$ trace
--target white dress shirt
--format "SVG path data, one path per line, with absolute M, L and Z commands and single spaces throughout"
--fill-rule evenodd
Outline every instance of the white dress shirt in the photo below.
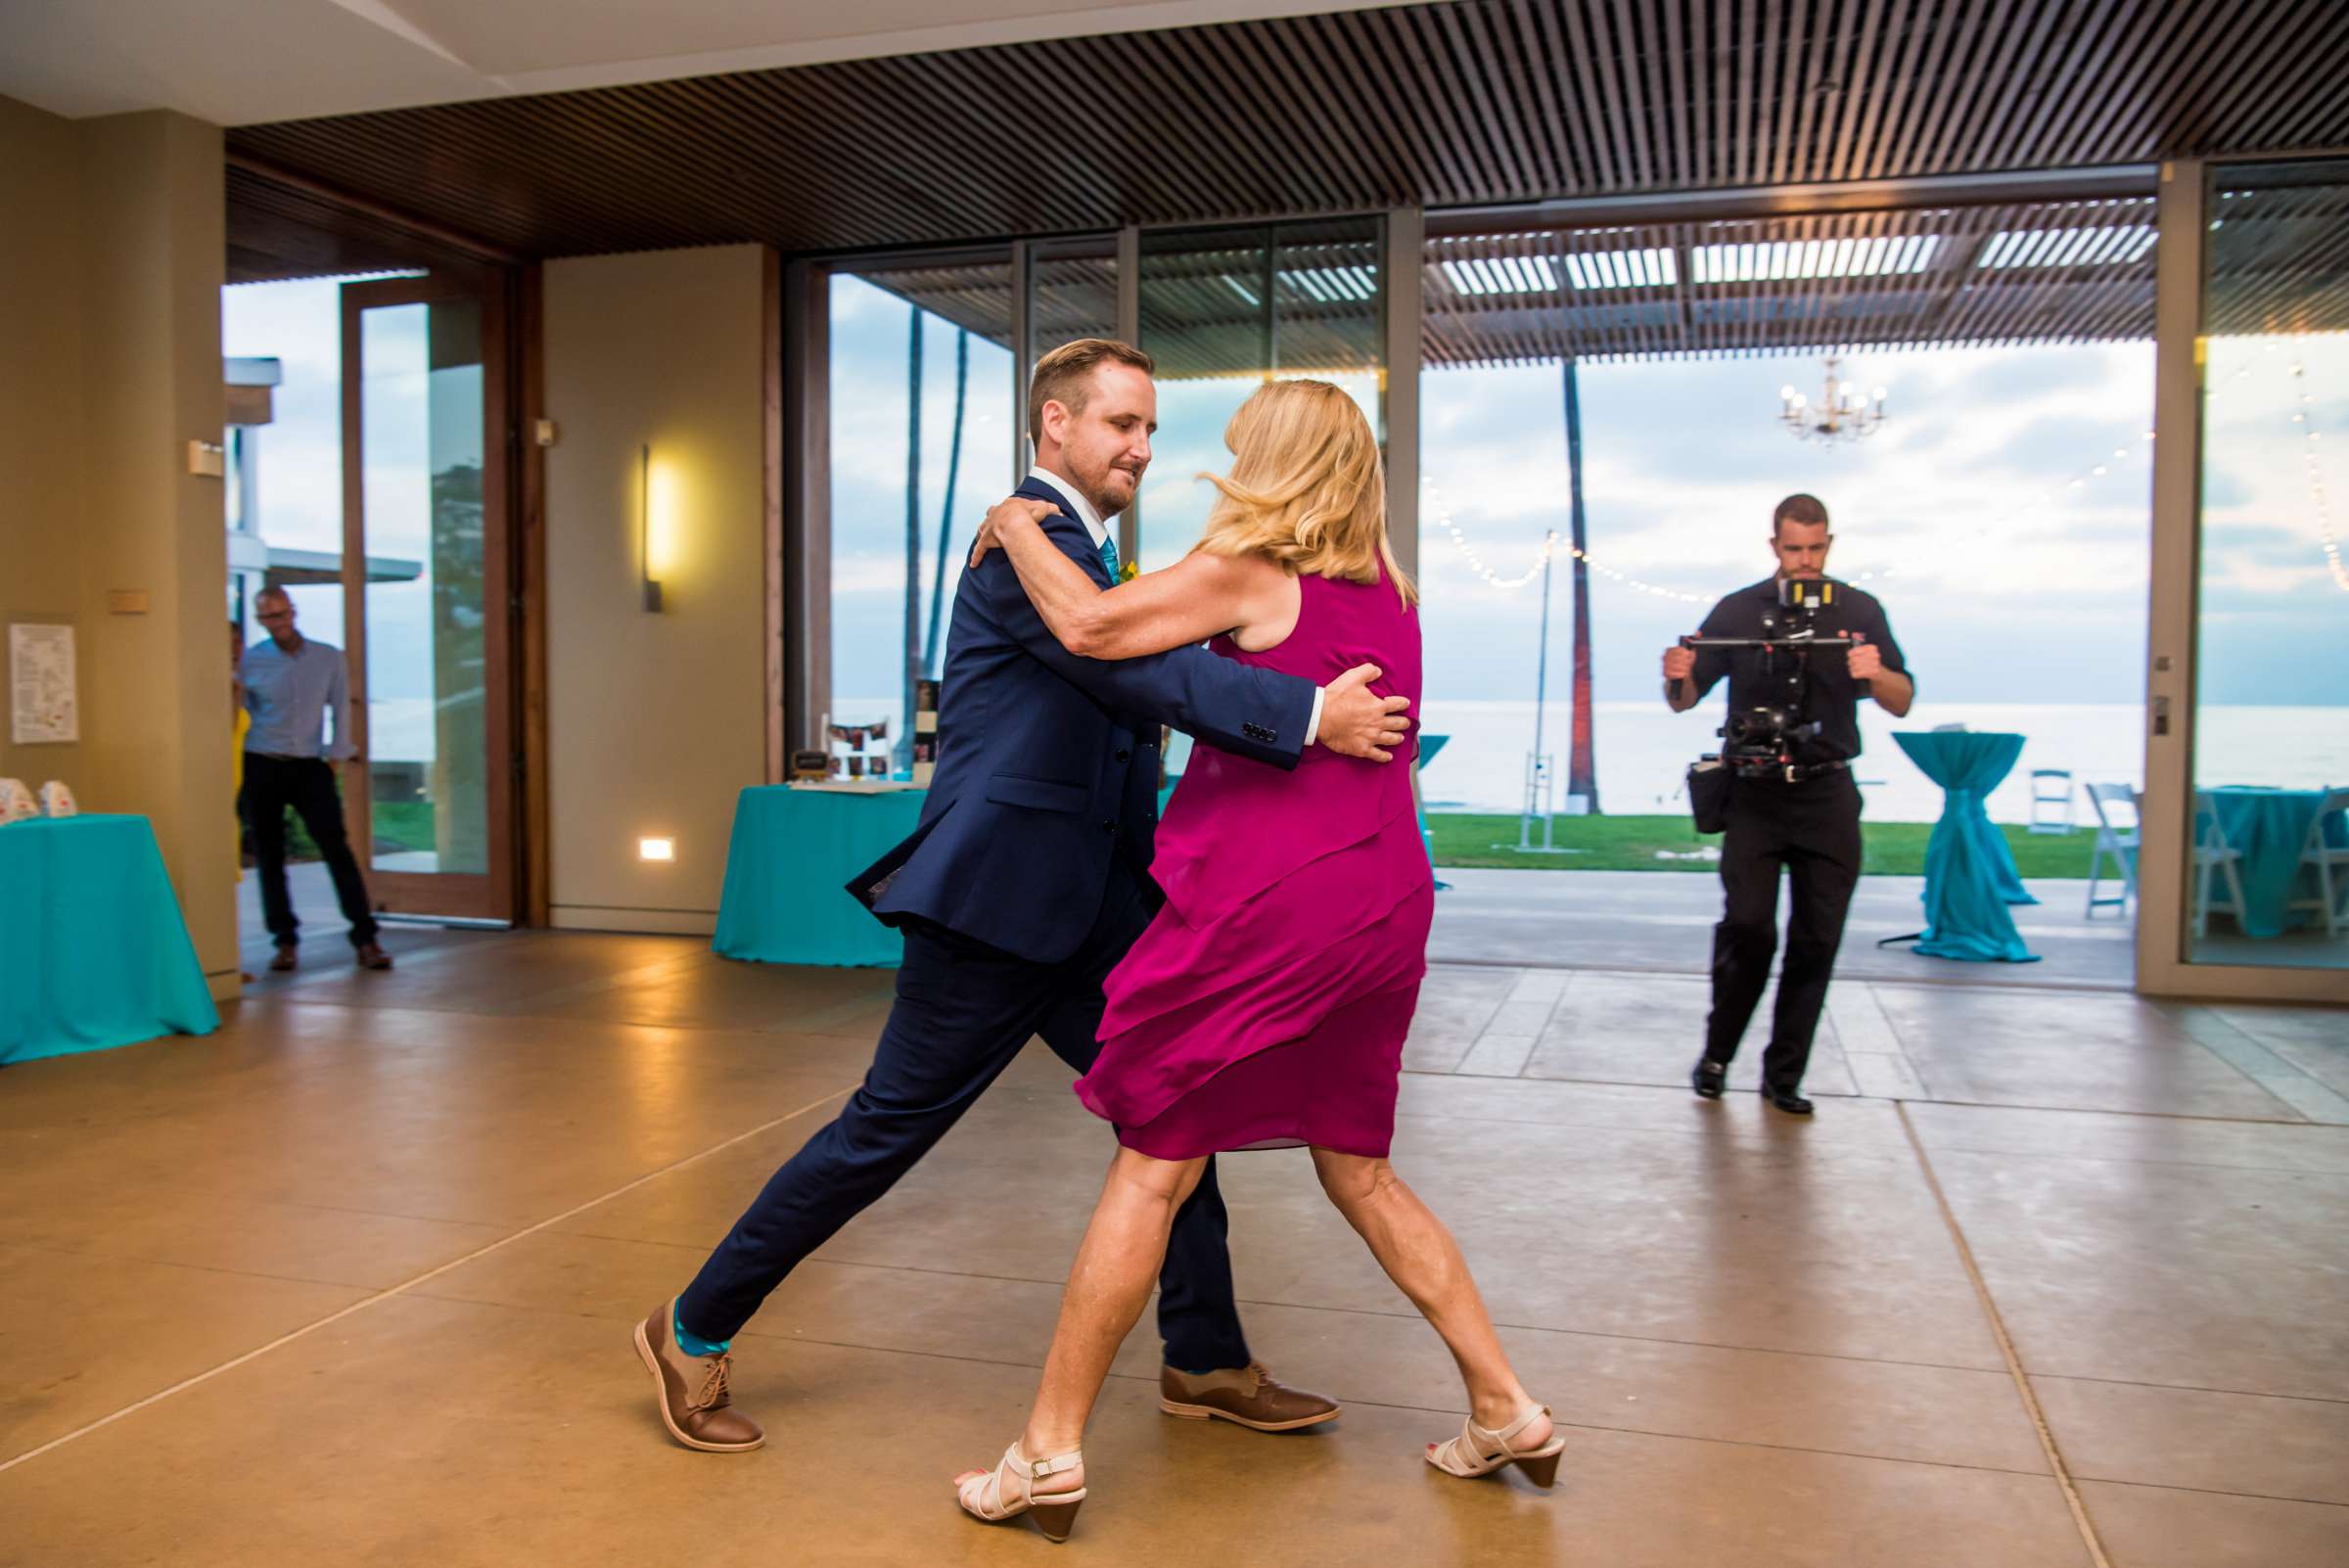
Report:
M 1074 483 L 1038 464 L 1031 469 L 1028 477 L 1052 488 L 1069 502 L 1090 536 L 1097 553 L 1111 537 L 1107 524 L 1092 503 Z M 1304 744 L 1309 747 L 1316 742 L 1325 697 L 1324 688 L 1316 687 L 1310 716 L 1308 733 Z

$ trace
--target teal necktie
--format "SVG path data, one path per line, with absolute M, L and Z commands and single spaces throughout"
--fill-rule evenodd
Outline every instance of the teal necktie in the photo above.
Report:
M 1115 537 L 1107 536 L 1100 547 L 1100 556 L 1114 585 L 1122 580 L 1122 566 Z

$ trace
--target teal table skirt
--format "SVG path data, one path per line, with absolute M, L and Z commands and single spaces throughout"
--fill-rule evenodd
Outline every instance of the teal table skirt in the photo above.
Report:
M 36 819 L 0 826 L 0 1065 L 119 1046 L 173 1033 L 208 1035 L 219 1021 L 148 820 L 140 816 L 92 814 L 54 820 Z
M 845 890 L 848 882 L 914 830 L 927 791 L 901 790 L 867 794 L 760 785 L 740 792 L 730 842 L 713 950 L 725 957 L 751 961 L 833 967 L 894 967 L 901 961 L 903 942 L 897 931 L 880 923 Z M 1162 815 L 1173 792 L 1171 787 L 1159 797 Z
M 1927 844 L 1923 899 L 1928 926 L 1913 950 L 1922 955 L 1968 961 L 2036 962 L 2019 935 L 2007 906 L 2038 902 L 2024 887 L 2004 837 L 1988 818 L 1984 798 L 2011 770 L 2026 741 L 2020 734 L 1902 731 L 1893 738 L 1927 776 L 1945 788 L 1945 808 Z
M 733 825 L 714 947 L 721 956 L 761 962 L 843 967 L 895 967 L 901 959 L 902 940 L 846 892 L 846 883 L 914 830 L 927 791 L 909 790 L 863 794 L 761 785 L 741 791 Z
M 2237 925 L 2247 937 L 2273 939 L 2295 927 L 2324 925 L 2319 908 L 2291 909 L 2293 900 L 2317 900 L 2321 890 L 2313 868 L 2302 863 L 2311 828 L 2327 792 L 2232 787 L 2204 792 L 2226 846 L 2241 856 L 2237 868 L 2244 906 Z M 2325 843 L 2333 848 L 2349 847 L 2349 824 L 2337 810 L 2323 826 Z M 2197 844 L 2215 843 L 2208 818 L 2196 821 Z

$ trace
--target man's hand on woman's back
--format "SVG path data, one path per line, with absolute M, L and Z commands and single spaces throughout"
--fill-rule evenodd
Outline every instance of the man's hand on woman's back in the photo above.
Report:
M 1409 700 L 1404 696 L 1380 697 L 1368 690 L 1369 683 L 1379 677 L 1382 670 L 1373 664 L 1360 664 L 1325 686 L 1317 743 L 1344 756 L 1383 762 L 1392 761 L 1392 749 L 1407 735 Z

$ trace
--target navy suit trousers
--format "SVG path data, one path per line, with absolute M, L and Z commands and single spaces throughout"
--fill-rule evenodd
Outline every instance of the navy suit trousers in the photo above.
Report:
M 1031 963 L 917 917 L 904 919 L 905 951 L 897 979 L 895 1003 L 864 1083 L 834 1121 L 812 1136 L 773 1176 L 714 1251 L 680 1301 L 677 1314 L 686 1330 L 710 1340 L 730 1340 L 796 1265 L 885 1193 L 938 1141 L 1036 1035 L 1080 1074 L 1089 1068 L 1098 1050 L 1104 979 L 1150 922 L 1156 899 L 1121 854 L 1114 859 L 1104 904 L 1085 940 L 1069 959 L 1053 964 Z M 1212 1159 L 1195 1192 L 1175 1217 L 1160 1284 L 1159 1322 L 1169 1363 L 1193 1371 L 1248 1365 L 1250 1356 L 1238 1322 L 1226 1244 L 1227 1219 Z M 990 1203 L 1087 1205 L 1091 1197 L 1078 1189 L 1043 1193 L 1025 1183 L 1012 1192 L 969 1194 L 974 1228 L 1001 1222 Z

